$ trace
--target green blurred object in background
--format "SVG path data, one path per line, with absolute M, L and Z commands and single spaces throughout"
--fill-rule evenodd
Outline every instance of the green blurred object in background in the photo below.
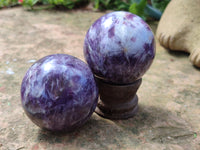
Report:
M 58 8 L 58 9 L 62 8 L 71 9 L 83 6 L 85 6 L 90 3 L 92 3 L 95 10 L 101 10 L 101 11 L 105 10 L 109 10 L 120 11 L 118 10 L 128 11 L 139 16 L 145 20 L 148 20 L 148 18 L 152 18 L 158 20 L 159 20 L 165 8 L 170 1 L 171 0 L 0 0 L 0 8 L 9 7 L 17 5 L 21 5 L 25 7 L 25 8 L 32 9 L 36 6 L 41 5 L 46 6 L 48 7 L 41 7 L 41 9 L 50 8 Z
M 18 0 L 0 0 L 0 8 L 7 7 L 9 7 L 14 6 L 18 4 Z

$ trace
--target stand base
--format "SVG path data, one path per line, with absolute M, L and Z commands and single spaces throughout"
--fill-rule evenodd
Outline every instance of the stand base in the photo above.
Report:
M 142 79 L 140 79 L 136 81 L 131 84 L 125 85 L 116 85 L 108 83 L 97 77 L 96 76 L 97 84 L 98 82 L 100 96 L 97 107 L 95 111 L 97 114 L 105 118 L 112 119 L 127 119 L 134 116 L 137 113 L 138 109 L 138 98 L 136 94 L 137 91 L 140 85 L 141 85 Z
M 134 104 L 135 105 L 128 109 L 114 110 L 113 110 L 109 108 L 106 108 L 103 104 L 102 106 L 102 102 L 100 99 L 97 106 L 95 110 L 95 111 L 99 116 L 110 119 L 127 119 L 132 117 L 135 116 L 136 112 L 137 114 L 138 108 L 138 98 L 136 95 L 132 101 Z

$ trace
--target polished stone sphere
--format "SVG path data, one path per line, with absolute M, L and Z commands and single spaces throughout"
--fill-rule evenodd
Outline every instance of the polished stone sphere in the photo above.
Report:
M 98 89 L 95 82 L 93 75 L 90 69 L 87 64 L 80 60 L 72 56 L 64 54 L 53 54 L 45 57 L 39 60 L 30 67 L 24 77 L 21 86 L 21 95 L 22 105 L 28 117 L 37 125 L 42 128 L 53 131 L 71 131 L 79 127 L 85 123 L 90 117 L 94 111 L 97 104 L 98 94 Z
M 154 35 L 148 24 L 143 21 L 140 17 L 128 12 L 122 11 L 115 11 L 117 12 L 112 12 L 105 15 L 96 20 L 89 29 L 85 37 L 84 46 L 84 56 L 92 71 L 96 76 L 105 80 L 106 81 L 117 84 L 128 84 L 133 82 L 138 79 L 140 79 L 149 68 L 154 58 L 155 54 L 155 44 Z

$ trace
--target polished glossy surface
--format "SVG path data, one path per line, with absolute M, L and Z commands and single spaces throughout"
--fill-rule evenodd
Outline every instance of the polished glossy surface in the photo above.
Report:
M 103 78 L 109 82 L 120 84 L 126 84 L 131 83 L 140 78 L 148 69 L 152 63 L 155 55 L 155 46 L 154 37 L 153 33 L 148 25 L 139 17 L 135 15 L 128 12 L 120 11 L 108 13 L 97 20 L 89 29 L 86 35 L 84 45 L 84 55 L 87 62 L 95 75 L 99 77 Z
M 29 68 L 22 82 L 21 87 L 21 91 L 22 105 L 26 113 L 31 120 L 37 125 L 43 128 L 54 131 L 71 131 L 85 123 L 89 118 L 93 112 L 95 108 L 97 103 L 98 91 L 93 75 L 89 67 L 82 61 L 72 56 L 63 54 L 56 54 L 47 56 L 39 60 Z

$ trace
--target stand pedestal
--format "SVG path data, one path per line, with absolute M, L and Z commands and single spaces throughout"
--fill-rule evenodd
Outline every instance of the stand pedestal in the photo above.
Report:
M 124 85 L 117 85 L 105 82 L 104 80 L 97 77 L 95 77 L 99 88 L 99 92 L 100 96 L 97 107 L 95 111 L 97 114 L 105 118 L 112 119 L 126 119 L 134 116 L 138 110 L 138 98 L 136 94 L 137 91 L 140 85 L 141 85 L 142 79 L 139 79 L 134 82 L 130 84 Z

